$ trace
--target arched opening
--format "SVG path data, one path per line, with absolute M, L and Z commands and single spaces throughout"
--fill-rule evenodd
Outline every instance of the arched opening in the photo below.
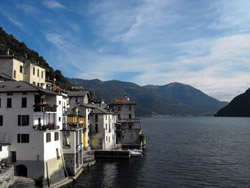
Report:
M 16 171 L 15 175 L 18 176 L 28 177 L 27 176 L 27 167 L 24 165 L 17 165 L 16 167 Z

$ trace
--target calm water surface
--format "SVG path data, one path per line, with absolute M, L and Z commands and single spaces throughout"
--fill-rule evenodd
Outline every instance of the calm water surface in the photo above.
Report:
M 143 131 L 147 136 L 147 150 L 144 158 L 134 158 L 127 160 L 98 160 L 95 166 L 91 167 L 82 174 L 77 181 L 77 183 L 67 187 L 100 188 L 107 188 L 111 187 L 118 188 L 132 188 L 141 187 L 145 188 L 164 187 L 215 187 L 238 188 L 250 187 L 250 118 L 225 118 L 203 117 L 192 117 L 188 118 L 146 118 L 142 119 L 143 127 Z

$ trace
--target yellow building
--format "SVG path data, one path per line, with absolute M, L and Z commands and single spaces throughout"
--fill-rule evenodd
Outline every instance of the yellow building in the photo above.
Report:
M 19 60 L 17 60 L 14 56 L 8 55 L 0 55 L 0 71 L 5 74 L 9 76 L 13 79 L 17 81 L 25 81 L 29 83 L 33 84 L 40 87 L 45 87 L 46 69 L 38 65 L 28 62 L 23 62 Z
M 9 76 L 13 79 L 17 81 L 23 81 L 24 75 L 24 63 L 16 59 L 12 56 L 8 55 L 1 55 L 0 58 L 0 68 L 1 72 Z
M 45 87 L 45 83 L 46 73 L 45 69 L 38 65 L 30 63 L 25 63 L 24 66 L 24 81 L 28 82 L 34 85 L 41 87 Z

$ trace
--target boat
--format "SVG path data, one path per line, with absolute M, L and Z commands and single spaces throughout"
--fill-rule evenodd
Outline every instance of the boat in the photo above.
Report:
M 129 150 L 129 152 L 132 158 L 133 157 L 139 157 L 143 156 L 143 151 L 142 150 L 134 149 L 133 150 Z

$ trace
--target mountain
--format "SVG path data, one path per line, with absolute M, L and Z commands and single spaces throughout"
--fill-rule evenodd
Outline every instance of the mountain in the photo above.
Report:
M 234 117 L 250 117 L 250 87 L 246 92 L 237 96 L 227 105 L 223 108 L 218 111 L 215 115 L 215 116 Z
M 226 105 L 226 102 L 221 102 L 213 98 L 190 86 L 178 83 L 172 83 L 167 85 L 161 86 L 155 86 L 151 85 L 145 86 L 140 86 L 134 83 L 117 81 L 118 80 L 106 81 L 104 82 L 97 79 L 93 80 L 88 80 L 68 78 L 69 82 L 73 85 L 78 86 L 83 86 L 84 90 L 92 91 L 99 100 L 103 100 L 107 103 L 112 103 L 116 97 L 123 97 L 125 92 L 131 100 L 137 102 L 136 109 L 136 115 L 139 116 L 191 116 L 212 115 L 219 109 Z
M 14 57 L 22 62 L 29 61 L 36 64 L 37 62 L 38 64 L 46 69 L 46 79 L 54 80 L 55 77 L 56 81 L 56 84 L 63 88 L 68 89 L 72 88 L 70 84 L 62 74 L 60 70 L 58 70 L 54 71 L 54 70 L 46 61 L 43 57 L 39 55 L 39 53 L 28 48 L 24 42 L 21 42 L 16 39 L 12 34 L 9 34 L 4 31 L 2 27 L 0 27 L 0 55 L 6 55 L 7 50 L 9 49 L 10 50 L 10 54 L 14 54 Z

